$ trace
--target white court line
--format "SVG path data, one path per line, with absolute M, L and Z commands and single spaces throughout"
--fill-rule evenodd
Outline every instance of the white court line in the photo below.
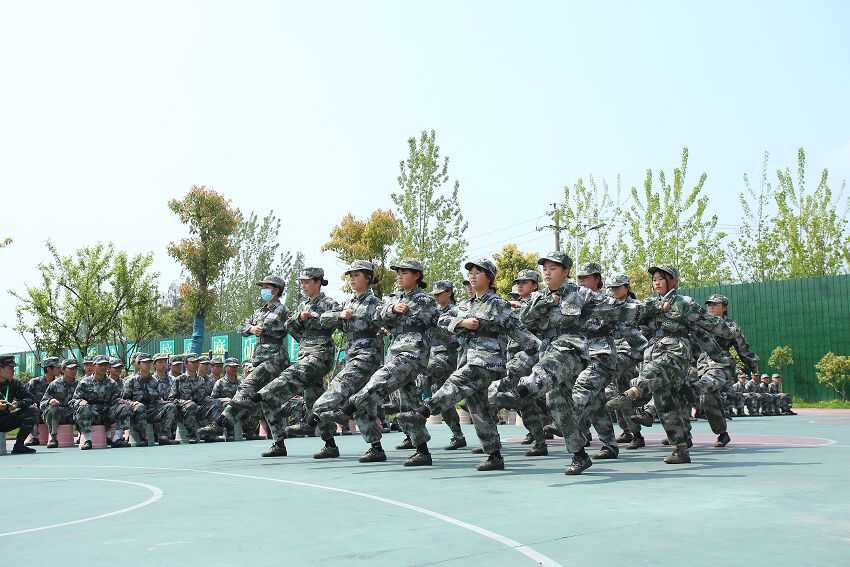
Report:
M 85 523 L 110 517 L 130 512 L 152 504 L 160 500 L 163 495 L 163 491 L 159 488 L 155 486 L 143 483 L 128 481 L 111 479 L 95 478 L 58 478 L 36 477 L 14 477 L 0 476 L 0 479 L 7 480 L 83 480 L 109 482 L 137 486 L 145 488 L 151 492 L 151 496 L 146 500 L 140 503 L 114 511 L 98 515 L 80 519 L 33 528 L 0 533 L 0 537 L 18 535 Z
M 501 544 L 521 554 L 535 562 L 539 567 L 564 567 L 560 563 L 528 546 L 507 537 L 484 528 L 435 511 L 399 501 L 370 494 L 334 487 L 311 483 L 260 476 L 185 468 L 150 467 L 111 465 L 75 465 L 75 467 L 90 468 L 154 470 L 173 472 L 188 472 L 255 480 L 261 480 L 301 487 L 311 488 L 355 496 L 379 502 L 425 515 L 441 521 L 467 530 Z M 37 467 L 58 468 L 70 468 L 59 465 L 32 465 Z M 0 475 L 0 479 L 8 478 Z

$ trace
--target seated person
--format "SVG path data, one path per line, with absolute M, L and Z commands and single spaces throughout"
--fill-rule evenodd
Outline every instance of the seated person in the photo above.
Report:
M 62 377 L 51 382 L 40 401 L 40 408 L 43 419 L 48 428 L 49 438 L 47 442 L 47 448 L 58 448 L 57 434 L 59 425 L 74 424 L 74 408 L 72 402 L 73 397 L 78 384 L 77 374 L 78 366 L 76 359 L 71 358 L 63 361 L 60 366 L 62 373 Z

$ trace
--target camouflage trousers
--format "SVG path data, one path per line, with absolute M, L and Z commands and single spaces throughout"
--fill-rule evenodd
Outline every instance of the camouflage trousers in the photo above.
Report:
M 690 424 L 683 410 L 684 401 L 680 392 L 689 368 L 690 348 L 686 341 L 679 339 L 668 344 L 663 342 L 670 338 L 666 337 L 659 342 L 651 343 L 644 353 L 644 361 L 638 377 L 633 380 L 633 385 L 639 389 L 642 394 L 651 393 L 660 419 L 671 445 L 685 444 L 687 441 Z
M 631 384 L 631 380 L 637 375 L 637 367 L 638 361 L 624 353 L 617 353 L 617 371 L 614 379 L 606 388 L 606 398 L 610 399 L 629 388 Z M 638 435 L 641 433 L 641 425 L 623 412 L 618 410 L 615 414 L 619 426 L 625 431 Z
M 519 385 L 528 388 L 532 395 L 540 395 L 545 392 L 548 407 L 552 414 L 555 423 L 564 437 L 568 451 L 574 453 L 584 450 L 585 438 L 580 432 L 573 403 L 573 387 L 579 374 L 587 364 L 586 354 L 579 351 L 574 345 L 556 340 L 549 344 L 541 354 L 530 375 L 520 379 Z
M 381 429 L 377 422 L 378 416 L 378 405 L 393 392 L 399 390 L 399 412 L 405 412 L 419 407 L 421 403 L 416 385 L 416 378 L 425 365 L 421 356 L 415 353 L 404 352 L 392 356 L 371 376 L 365 386 L 349 398 L 349 402 L 355 406 L 355 419 L 360 423 L 369 424 L 366 430 L 361 429 L 361 433 L 366 441 L 371 444 L 380 442 L 382 435 Z M 410 436 L 410 424 L 400 423 L 403 431 Z
M 163 436 L 170 436 L 173 425 L 178 413 L 176 403 L 171 401 L 162 401 L 149 404 L 144 404 L 140 402 L 133 402 L 131 405 L 131 417 L 130 419 L 131 427 L 143 437 L 145 436 L 148 424 L 153 425 L 158 435 Z
M 222 414 L 231 424 L 261 413 L 257 397 L 259 391 L 277 377 L 289 366 L 289 359 L 285 351 L 278 355 L 262 361 L 257 361 L 251 373 L 239 383 L 237 391 L 225 408 Z
M 488 388 L 492 382 L 499 379 L 504 375 L 503 371 L 497 371 L 478 366 L 464 365 L 453 372 L 427 402 L 432 414 L 442 413 L 460 401 L 465 399 L 465 406 L 470 414 L 484 453 L 490 454 L 502 450 L 495 415 L 487 401 Z M 428 442 L 430 436 L 422 421 L 412 421 L 406 425 L 411 429 L 407 432 L 415 446 Z
M 590 357 L 590 363 L 579 374 L 573 387 L 573 404 L 577 422 L 582 425 L 581 432 L 583 442 L 585 433 L 589 433 L 589 425 L 593 426 L 601 443 L 616 452 L 618 451 L 612 420 L 605 407 L 606 398 L 605 389 L 613 380 L 617 372 L 617 358 L 612 354 L 595 354 Z
M 274 440 L 283 440 L 286 436 L 285 430 L 287 425 L 287 420 L 280 410 L 283 405 L 296 394 L 302 395 L 308 411 L 306 418 L 309 422 L 314 404 L 324 391 L 323 377 L 331 370 L 333 363 L 333 353 L 322 350 L 315 352 L 299 352 L 299 358 L 295 363 L 282 372 L 280 376 L 271 381 L 258 392 L 261 397 L 260 405 L 264 416 Z
M 721 395 L 731 375 L 731 369 L 713 365 L 699 369 L 694 380 L 693 374 L 688 375 L 688 387 L 692 389 L 698 398 L 700 411 L 709 424 L 713 432 L 718 435 L 727 431 L 727 424 L 721 400 Z
M 521 378 L 528 376 L 539 359 L 537 354 L 531 355 L 521 351 L 509 359 L 507 366 L 507 376 L 490 384 L 488 391 L 488 403 L 497 411 L 501 409 L 516 409 L 533 440 L 533 445 L 538 448 L 545 446 L 544 421 L 546 413 L 545 404 L 541 404 L 538 398 L 521 398 L 516 393 L 516 388 Z
M 343 368 L 331 381 L 327 389 L 315 402 L 312 410 L 320 419 L 319 428 L 321 432 L 322 439 L 326 441 L 332 439 L 336 429 L 336 424 L 347 425 L 347 418 L 343 424 L 344 417 L 339 410 L 348 403 L 349 398 L 361 390 L 380 366 L 381 360 L 380 354 L 376 351 L 363 351 L 346 356 Z M 358 427 L 366 441 L 375 434 L 368 432 L 377 428 L 380 433 L 380 427 L 377 423 L 375 414 L 371 418 L 365 413 L 357 412 L 355 416 Z
M 74 413 L 72 408 L 60 405 L 56 406 L 48 405 L 42 413 L 42 417 L 44 422 L 47 426 L 50 437 L 55 439 L 59 425 L 74 424 Z
M 192 400 L 176 400 L 174 403 L 176 407 L 176 415 L 177 421 L 185 427 L 189 436 L 193 437 L 199 428 L 210 423 L 214 423 L 223 412 L 221 400 L 208 398 L 199 403 Z
M 111 405 L 99 404 L 94 404 L 78 405 L 74 413 L 74 417 L 78 430 L 82 433 L 89 433 L 92 424 L 109 426 L 110 424 L 114 424 L 116 428 L 123 430 L 128 428 L 131 412 L 131 408 L 129 404 L 117 402 Z
M 426 368 L 417 381 L 423 385 L 423 390 L 427 389 L 432 394 L 441 388 L 453 371 L 457 370 L 457 353 L 437 352 L 432 351 Z M 453 404 L 440 414 L 444 423 L 451 431 L 453 440 L 461 440 L 465 438 L 460 425 L 459 413 Z

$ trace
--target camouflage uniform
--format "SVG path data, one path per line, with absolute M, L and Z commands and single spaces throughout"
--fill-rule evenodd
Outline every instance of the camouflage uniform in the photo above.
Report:
M 280 410 L 283 405 L 295 394 L 302 394 L 309 409 L 321 395 L 324 389 L 323 379 L 333 366 L 335 351 L 335 345 L 331 337 L 332 331 L 321 326 L 320 317 L 325 312 L 338 310 L 338 304 L 321 291 L 316 297 L 310 298 L 304 297 L 287 322 L 289 332 L 299 343 L 297 361 L 259 391 L 263 414 L 275 441 L 285 440 L 286 421 Z M 298 279 L 323 278 L 324 272 L 317 268 L 304 268 Z M 304 321 L 299 320 L 301 312 L 309 312 L 312 316 Z
M 43 396 L 40 403 L 40 409 L 51 439 L 55 439 L 58 431 L 58 426 L 64 424 L 73 424 L 74 409 L 72 401 L 78 382 L 76 378 L 70 383 L 66 382 L 61 376 L 51 382 Z M 64 361 L 62 367 L 76 367 L 76 362 Z M 51 405 L 50 401 L 54 399 L 58 401 L 60 405 Z
M 240 381 L 237 376 L 232 380 L 225 374 L 215 382 L 211 395 L 212 398 L 220 400 L 222 404 L 225 408 L 229 405 L 230 401 L 236 394 L 239 387 Z M 258 430 L 261 414 L 261 410 L 252 414 L 244 416 L 241 420 L 241 425 L 243 433 L 250 438 L 254 438 Z M 240 362 L 235 358 L 227 358 L 225 361 L 225 367 L 238 367 Z M 228 431 L 229 436 L 232 432 L 232 426 Z
M 249 328 L 259 324 L 263 329 L 263 335 L 257 338 L 257 343 L 252 359 L 253 369 L 249 375 L 240 382 L 238 390 L 222 414 L 231 424 L 258 413 L 259 409 L 258 392 L 278 376 L 290 363 L 284 342 L 287 334 L 287 309 L 278 299 L 271 306 L 265 305 L 256 311 L 243 325 L 242 335 L 250 336 Z M 270 277 L 260 282 L 279 286 L 280 291 L 284 289 L 284 282 L 279 277 Z
M 707 419 L 712 430 L 715 434 L 720 435 L 727 432 L 727 424 L 720 397 L 721 393 L 733 379 L 734 363 L 728 351 L 720 347 L 714 337 L 702 329 L 694 329 L 691 334 L 692 343 L 697 359 L 694 373 L 689 373 L 688 386 L 693 389 L 699 400 L 699 406 L 703 417 Z
M 760 392 L 760 383 L 758 374 L 752 374 L 751 379 L 746 382 L 744 395 L 748 413 L 751 416 L 759 415 L 761 407 L 762 398 Z
M 734 405 L 736 416 L 741 417 L 745 415 L 745 411 L 744 410 L 745 406 L 746 382 L 740 382 L 736 381 L 731 387 L 732 398 Z
M 80 380 L 75 391 L 72 402 L 75 409 L 75 421 L 80 432 L 88 435 L 92 424 L 99 424 L 107 426 L 114 423 L 117 430 L 124 430 L 129 427 L 130 413 L 130 406 L 121 401 L 121 385 L 105 376 L 99 380 L 93 375 Z M 96 365 L 101 358 L 103 362 L 107 362 L 106 357 L 95 358 Z M 87 405 L 81 405 L 80 401 L 85 401 Z
M 438 309 L 434 298 L 417 288 L 409 291 L 400 290 L 391 296 L 375 313 L 375 322 L 389 331 L 391 339 L 385 362 L 370 378 L 364 387 L 349 399 L 349 405 L 354 406 L 354 414 L 358 422 L 371 423 L 377 419 L 378 404 L 394 391 L 400 390 L 400 412 L 420 406 L 420 401 L 416 386 L 416 376 L 425 369 L 431 346 L 430 332 L 437 323 Z M 362 433 L 367 442 L 374 446 L 380 442 L 382 435 L 381 428 L 375 423 Z M 409 269 L 423 272 L 424 268 L 418 261 L 406 260 L 390 268 L 394 270 Z M 402 303 L 408 305 L 408 312 L 401 314 L 392 309 Z M 402 424 L 402 428 L 411 439 L 411 428 Z
M 151 375 L 147 376 L 135 373 L 124 386 L 123 397 L 133 402 L 131 423 L 138 436 L 145 437 L 148 423 L 153 424 L 159 437 L 166 436 L 170 437 L 172 426 L 176 416 L 176 407 L 174 402 L 166 401 L 170 393 L 166 382 Z M 142 354 L 137 358 L 140 362 L 152 360 L 148 354 Z
M 46 375 L 33 378 L 26 383 L 26 387 L 32 400 L 36 408 L 43 397 L 50 383 L 61 377 L 53 376 L 49 382 Z M 28 444 L 39 445 L 38 432 L 38 424 L 45 423 L 41 412 L 37 410 L 37 422 L 32 429 L 32 442 Z M 60 365 L 60 360 L 56 357 L 47 357 L 42 362 L 42 367 L 46 372 L 48 368 L 58 368 Z
M 0 431 L 7 432 L 18 428 L 16 442 L 11 454 L 30 454 L 36 451 L 24 445 L 25 440 L 36 422 L 38 412 L 34 405 L 24 384 L 13 377 L 6 381 L 0 382 L 0 399 L 8 404 L 0 412 Z M 13 355 L 0 355 L 0 367 L 14 367 L 16 363 Z
M 783 392 L 781 381 L 772 381 L 768 389 L 769 393 L 775 397 L 776 401 L 776 410 L 779 415 L 795 415 L 791 408 L 792 406 L 792 399 L 790 395 Z M 772 379 L 781 379 L 781 375 L 773 374 Z
M 322 437 L 326 443 L 331 440 L 336 429 L 336 422 L 342 421 L 338 411 L 347 404 L 350 397 L 358 392 L 381 365 L 383 357 L 383 342 L 379 336 L 380 326 L 376 318 L 376 313 L 381 307 L 381 303 L 370 288 L 363 293 L 350 298 L 339 308 L 323 312 L 319 321 L 322 327 L 329 330 L 340 329 L 343 333 L 342 350 L 346 353 L 342 369 L 331 381 L 327 389 L 316 401 L 312 409 L 318 419 Z M 365 440 L 375 437 L 374 430 L 378 430 L 378 438 L 380 438 L 380 430 L 374 414 L 364 412 L 356 414 L 359 429 Z M 362 271 L 373 273 L 374 268 L 371 263 L 359 261 L 352 264 L 347 273 L 353 271 Z M 351 318 L 340 319 L 339 314 L 344 310 L 352 310 Z
M 210 398 L 207 394 L 207 386 L 205 378 L 196 374 L 192 375 L 187 372 L 173 380 L 168 396 L 169 400 L 174 402 L 177 409 L 177 420 L 186 427 L 188 436 L 194 438 L 200 425 L 217 421 L 222 412 L 222 405 L 220 400 Z M 192 355 L 188 355 L 187 361 L 192 361 Z

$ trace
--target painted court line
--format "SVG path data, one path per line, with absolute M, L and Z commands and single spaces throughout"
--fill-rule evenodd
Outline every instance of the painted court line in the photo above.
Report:
M 354 491 L 325 485 L 260 476 L 185 468 L 151 467 L 111 465 L 75 465 L 75 467 L 88 468 L 150 470 L 173 472 L 186 472 L 206 474 L 210 475 L 266 481 L 307 488 L 311 488 L 359 497 L 415 512 L 472 532 L 501 544 L 521 554 L 541 567 L 564 567 L 560 563 L 528 546 L 500 534 L 450 516 L 411 504 L 362 492 Z M 52 468 L 70 468 L 57 465 L 34 465 Z M 32 530 L 25 530 L 21 532 L 12 532 L 0 535 L 11 535 L 15 533 L 24 533 Z M 111 515 L 131 510 L 128 509 L 112 513 Z M 127 481 L 122 481 L 131 484 L 144 485 Z M 47 529 L 51 526 L 37 529 Z M 134 508 L 142 507 L 137 504 Z
M 151 495 L 148 499 L 140 503 L 114 511 L 80 519 L 33 528 L 0 533 L 0 537 L 12 536 L 80 524 L 115 516 L 133 511 L 144 507 L 159 501 L 163 495 L 163 491 L 159 488 L 155 486 L 143 483 L 128 481 L 111 479 L 95 478 L 59 478 L 37 477 L 14 477 L 0 476 L 4 480 L 82 480 L 108 482 L 142 487 L 150 491 Z

